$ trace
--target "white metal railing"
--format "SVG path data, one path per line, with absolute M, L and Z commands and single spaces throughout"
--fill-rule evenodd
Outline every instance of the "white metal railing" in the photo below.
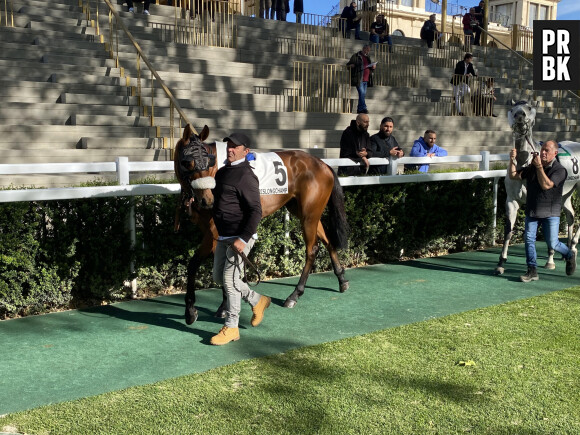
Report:
M 129 162 L 128 157 L 119 157 L 115 162 L 83 163 L 10 164 L 0 164 L 0 175 L 68 174 L 79 173 L 117 173 L 117 185 L 107 186 L 20 189 L 0 190 L 0 202 L 12 202 L 113 197 L 164 194 L 176 194 L 180 192 L 179 183 L 165 184 L 129 184 L 129 173 L 173 172 L 175 164 L 171 161 L 157 162 Z M 366 176 L 340 177 L 341 186 L 349 186 L 383 184 L 461 180 L 467 179 L 504 177 L 507 170 L 489 170 L 490 162 L 499 161 L 508 162 L 508 154 L 491 154 L 484 150 L 480 155 L 470 155 L 439 157 L 405 157 L 397 159 L 375 158 L 368 159 L 371 165 L 387 165 L 387 175 L 375 176 Z M 396 175 L 399 167 L 405 164 L 427 164 L 435 165 L 445 163 L 477 163 L 479 167 L 477 171 Z M 359 165 L 348 159 L 322 159 L 332 167 Z
M 177 194 L 182 190 L 178 183 L 164 184 L 143 184 L 129 185 L 130 173 L 168 172 L 175 170 L 173 161 L 157 162 L 129 162 L 128 157 L 118 157 L 115 162 L 81 163 L 13 164 L 0 164 L 0 175 L 16 175 L 94 173 L 116 173 L 117 185 L 109 186 L 50 188 L 40 189 L 16 189 L 0 190 L 0 203 L 73 199 L 103 198 L 108 197 Z M 369 158 L 370 165 L 387 165 L 388 175 L 339 177 L 342 186 L 355 186 L 461 180 L 487 178 L 494 178 L 492 230 L 495 238 L 498 184 L 500 178 L 505 177 L 506 170 L 489 170 L 489 164 L 493 161 L 507 161 L 510 157 L 506 154 L 492 154 L 483 150 L 480 155 L 472 155 L 437 157 L 405 157 L 397 159 L 377 158 Z M 398 165 L 411 164 L 427 164 L 453 163 L 478 163 L 478 171 L 397 175 Z M 136 242 L 136 223 L 133 206 L 126 217 L 132 247 Z M 339 159 L 322 159 L 332 167 L 359 165 L 349 159 L 341 158 Z M 134 296 L 137 290 L 137 282 L 135 277 L 126 283 Z M 131 274 L 135 271 L 135 263 L 131 260 L 130 265 Z M 285 219 L 289 220 L 289 215 L 286 211 Z

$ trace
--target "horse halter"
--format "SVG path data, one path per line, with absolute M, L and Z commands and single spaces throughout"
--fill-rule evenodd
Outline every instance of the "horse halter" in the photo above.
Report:
M 515 122 L 511 127 L 513 132 L 522 135 L 528 135 L 531 131 L 534 124 L 535 120 L 534 118 L 530 118 L 525 110 L 520 107 L 523 105 L 527 105 L 527 101 L 521 101 L 514 104 L 514 108 L 512 110 L 512 117 L 515 113 L 513 111 L 514 109 L 518 109 L 518 111 L 522 111 L 525 115 L 525 120 L 521 122 Z

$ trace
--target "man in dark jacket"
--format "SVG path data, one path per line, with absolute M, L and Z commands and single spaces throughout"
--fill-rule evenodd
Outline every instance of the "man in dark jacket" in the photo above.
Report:
M 469 81 L 470 77 L 477 77 L 473 65 L 473 55 L 470 53 L 465 53 L 464 60 L 457 63 L 455 67 L 454 73 L 450 81 L 453 86 L 453 95 L 454 95 L 457 112 L 460 116 L 463 116 L 461 105 L 461 100 L 464 94 L 472 92 L 469 86 Z
M 340 158 L 348 158 L 360 164 L 359 166 L 347 166 L 339 167 L 338 171 L 338 175 L 349 175 L 347 176 L 366 174 L 369 169 L 369 163 L 367 159 L 371 157 L 370 148 L 370 138 L 368 132 L 369 120 L 369 116 L 365 114 L 358 114 L 355 120 L 351 121 L 350 126 L 345 129 L 341 137 L 340 146 Z
M 357 18 L 356 9 L 356 2 L 352 1 L 349 6 L 344 8 L 341 14 L 341 18 L 347 21 L 341 20 L 342 31 L 345 38 L 350 38 L 350 31 L 355 28 L 355 39 L 360 40 L 360 18 Z
M 425 21 L 423 27 L 421 28 L 420 35 L 421 40 L 425 42 L 428 48 L 433 48 L 433 42 L 435 39 L 438 31 L 435 23 L 436 19 L 436 14 L 432 14 L 429 19 Z
M 522 282 L 537 281 L 539 278 L 537 274 L 537 257 L 535 244 L 538 226 L 542 227 L 543 234 L 550 248 L 562 254 L 566 261 L 566 275 L 574 274 L 576 267 L 576 250 L 571 250 L 558 239 L 563 189 L 567 176 L 567 170 L 557 161 L 558 147 L 556 141 L 550 140 L 544 143 L 539 154 L 534 155 L 530 164 L 519 171 L 516 166 L 517 149 L 512 149 L 510 156 L 510 161 L 508 169 L 508 176 L 514 180 L 527 180 L 527 192 L 525 230 L 525 239 L 526 261 L 528 267 L 526 275 L 519 276 Z
M 214 345 L 223 345 L 240 338 L 238 324 L 242 298 L 252 306 L 253 316 L 250 324 L 257 327 L 262 320 L 265 310 L 270 305 L 271 299 L 252 290 L 240 277 L 242 259 L 238 253 L 248 255 L 257 237 L 257 228 L 262 215 L 258 180 L 246 159 L 251 143 L 250 139 L 242 133 L 234 133 L 224 139 L 227 144 L 227 164 L 216 172 L 215 179 L 213 217 L 218 234 L 218 241 L 214 256 L 213 280 L 224 287 L 227 297 L 225 326 L 209 341 Z
M 351 72 L 351 85 L 356 87 L 358 95 L 357 113 L 368 113 L 366 102 L 366 96 L 367 88 L 373 86 L 372 77 L 373 72 L 376 68 L 376 64 L 373 64 L 369 54 L 371 47 L 369 44 L 363 46 L 362 50 L 352 55 L 350 59 L 347 63 L 347 67 L 349 67 Z
M 304 11 L 303 6 L 303 0 L 294 0 L 293 7 L 293 12 L 295 13 L 296 17 L 296 23 L 301 23 L 302 15 Z
M 396 139 L 392 134 L 394 127 L 394 120 L 390 117 L 385 117 L 381 122 L 379 132 L 370 137 L 370 150 L 372 157 L 383 158 L 398 158 L 404 156 L 404 152 L 400 147 Z M 376 165 L 370 167 L 370 173 L 381 175 L 386 173 L 387 169 L 387 165 Z

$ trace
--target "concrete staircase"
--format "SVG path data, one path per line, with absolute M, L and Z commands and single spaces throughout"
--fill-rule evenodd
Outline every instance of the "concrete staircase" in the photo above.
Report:
M 137 85 L 134 48 L 120 31 L 120 68 L 116 66 L 96 34 L 96 29 L 88 25 L 77 0 L 54 0 L 50 7 L 40 0 L 14 0 L 16 28 L 0 27 L 0 150 L 2 163 L 73 162 L 113 161 L 117 156 L 127 156 L 132 160 L 168 160 L 171 154 L 163 137 L 169 137 L 169 109 L 161 105 L 155 108 L 154 126 L 144 112 L 132 89 Z M 294 23 L 238 17 L 237 48 L 218 48 L 165 42 L 163 31 L 153 26 L 174 23 L 173 8 L 151 4 L 150 16 L 128 13 L 125 6 L 118 4 L 117 9 L 136 40 L 198 130 L 208 124 L 211 139 L 221 139 L 235 129 L 252 136 L 257 148 L 265 150 L 301 148 L 322 157 L 338 157 L 341 133 L 356 115 L 350 114 L 292 112 L 293 60 L 344 65 L 346 58 L 322 58 L 285 53 L 279 41 L 280 35 L 292 37 L 296 31 Z M 419 88 L 395 87 L 374 87 L 369 90 L 367 100 L 371 121 L 370 133 L 375 133 L 382 118 L 387 115 L 395 118 L 395 136 L 406 150 L 428 128 L 438 131 L 438 144 L 448 149 L 450 155 L 477 154 L 482 150 L 504 154 L 511 146 L 511 134 L 506 119 L 507 103 L 512 99 L 532 97 L 539 102 L 536 132 L 536 139 L 578 140 L 580 133 L 567 131 L 571 124 L 554 116 L 552 102 L 555 96 L 549 92 L 525 92 L 520 89 L 531 89 L 532 68 L 524 68 L 527 79 L 519 83 L 511 76 L 518 67 L 516 57 L 504 50 L 495 50 L 491 57 L 476 49 L 475 62 L 479 75 L 496 76 L 497 118 L 437 116 L 433 95 L 443 99 L 451 97 L 450 68 L 426 67 L 420 70 Z M 34 181 L 35 185 L 67 185 L 76 183 L 84 177 L 38 177 Z M 0 184 L 30 184 L 30 177 L 10 177 L 9 181 L 0 177 Z M 361 41 L 345 40 L 348 54 L 361 48 Z M 394 37 L 394 44 L 419 45 L 417 40 Z M 99 23 L 103 34 L 108 20 L 101 5 Z M 142 79 L 144 102 L 151 99 L 147 79 Z M 165 102 L 161 89 L 154 89 L 155 101 Z M 561 115 L 576 116 L 569 101 L 570 108 Z M 356 91 L 353 87 L 351 97 L 356 108 Z

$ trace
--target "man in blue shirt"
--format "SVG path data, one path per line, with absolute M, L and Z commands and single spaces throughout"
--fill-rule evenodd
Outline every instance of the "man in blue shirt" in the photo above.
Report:
M 435 156 L 439 157 L 443 157 L 448 155 L 447 151 L 435 144 L 437 136 L 435 131 L 431 130 L 426 130 L 424 136 L 414 141 L 409 157 L 431 157 Z M 420 165 L 406 165 L 406 169 L 416 170 L 427 173 L 429 169 L 429 164 L 424 164 Z

